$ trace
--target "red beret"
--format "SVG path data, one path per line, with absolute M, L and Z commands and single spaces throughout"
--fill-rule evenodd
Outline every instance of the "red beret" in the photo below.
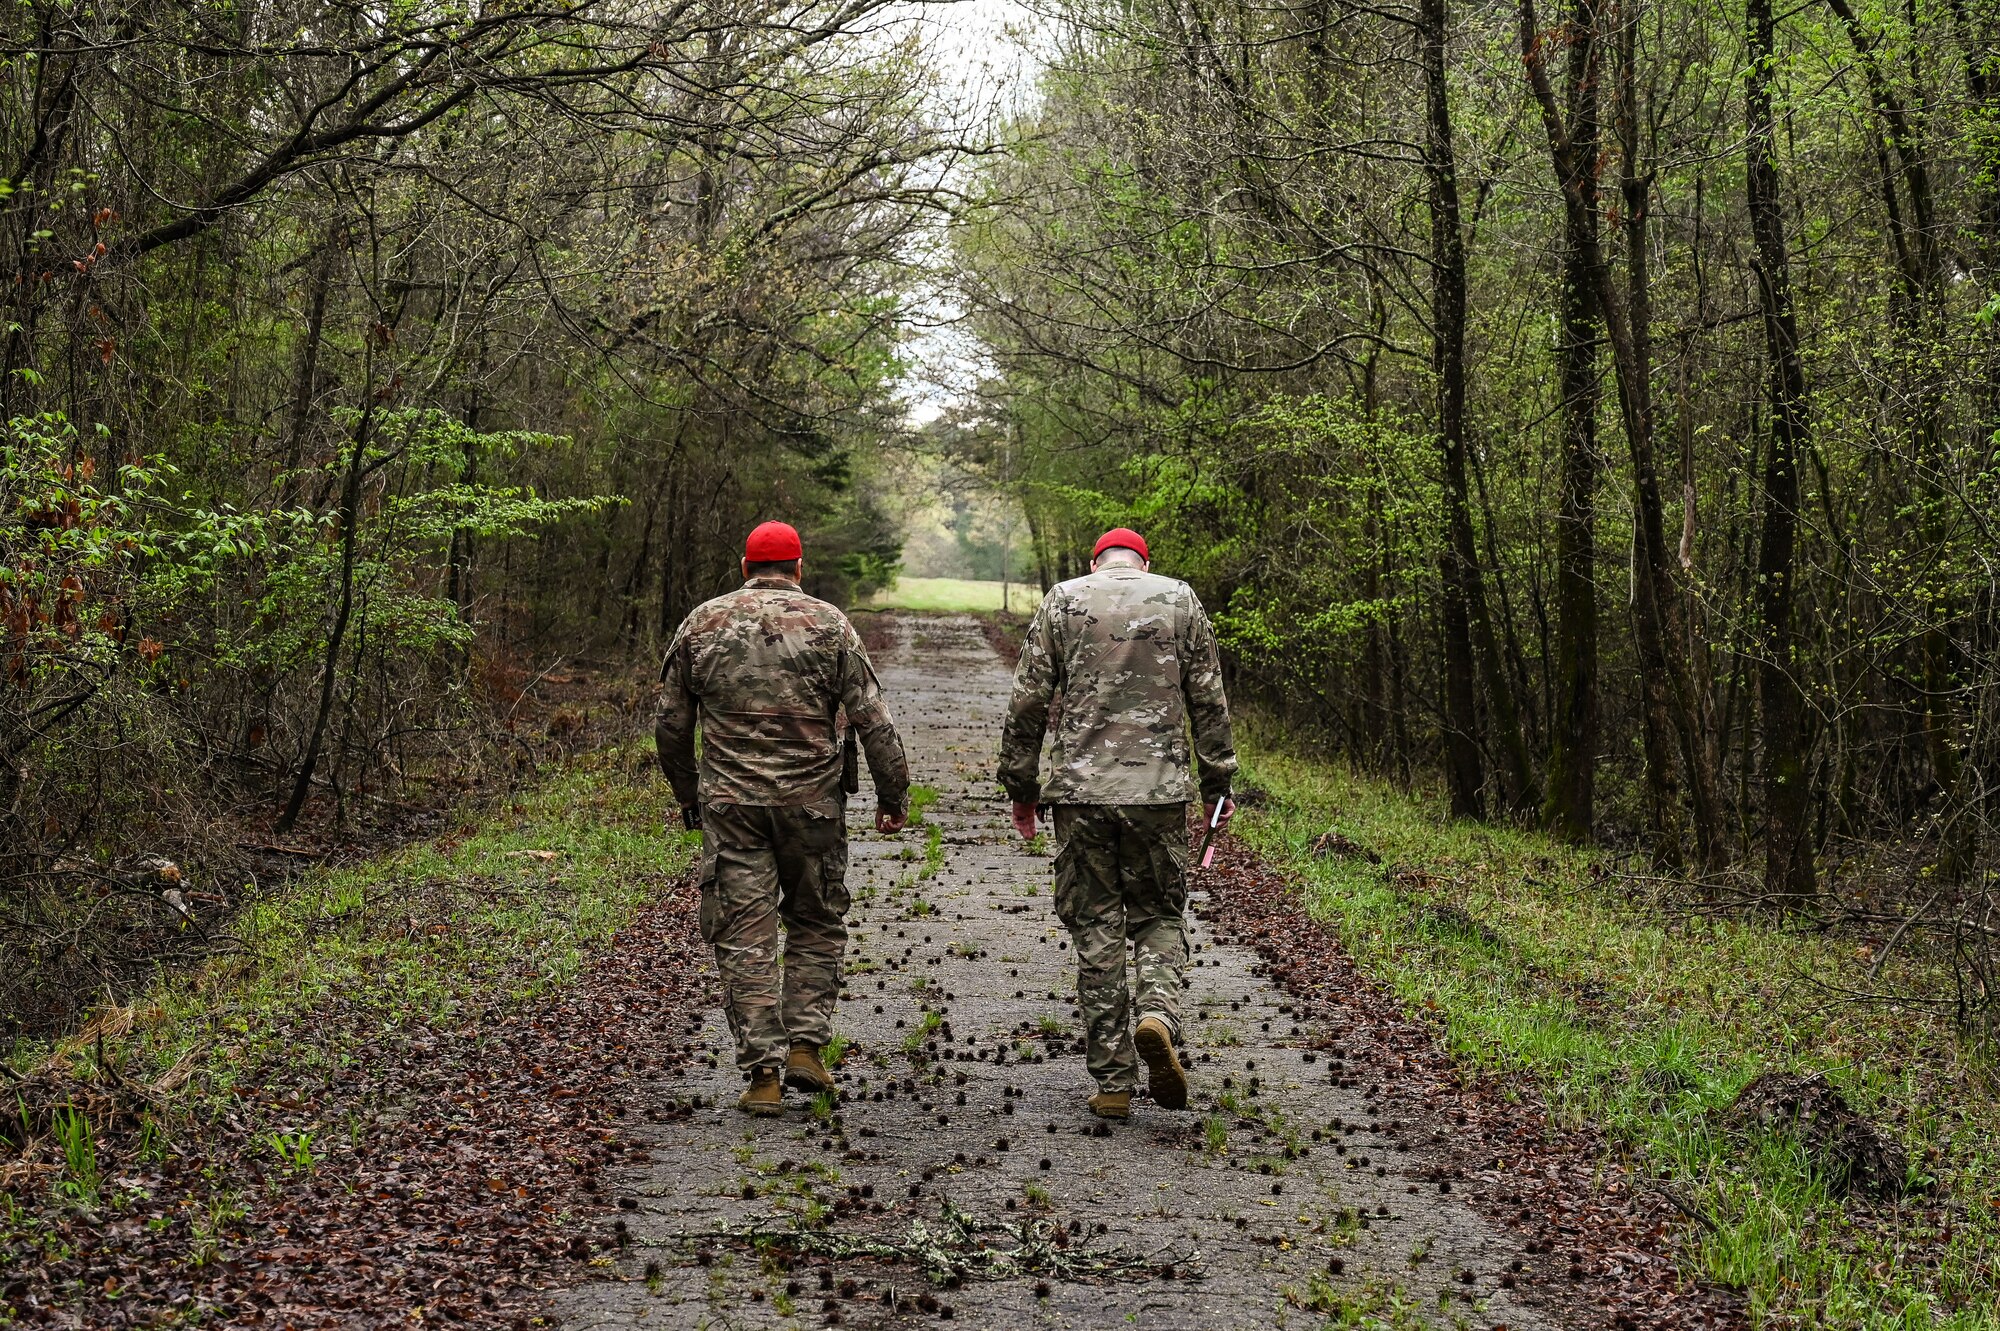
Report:
M 772 521 L 761 524 L 752 531 L 746 541 L 744 555 L 745 559 L 753 563 L 792 561 L 802 559 L 802 546 L 797 530 L 785 523 Z
M 1109 530 L 1099 538 L 1093 550 L 1093 561 L 1107 550 L 1114 548 L 1124 548 L 1136 552 L 1143 559 L 1150 559 L 1148 548 L 1144 539 L 1134 531 L 1123 527 Z

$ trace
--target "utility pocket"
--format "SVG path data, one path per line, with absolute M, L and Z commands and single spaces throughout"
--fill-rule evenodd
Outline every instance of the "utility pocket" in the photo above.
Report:
M 798 807 L 790 812 L 789 829 L 803 852 L 823 856 L 838 849 L 841 854 L 841 869 L 845 869 L 846 833 L 843 800 L 832 800 Z
M 703 941 L 713 944 L 720 928 L 721 912 L 716 880 L 719 857 L 719 842 L 716 831 L 710 826 L 705 825 L 702 832 L 702 847 L 698 863 L 696 880 L 699 892 L 698 924 Z
M 844 837 L 822 854 L 820 861 L 821 888 L 827 907 L 834 915 L 844 917 L 851 907 L 851 893 L 845 880 L 849 864 L 849 851 Z
M 1059 844 L 1053 867 L 1053 886 L 1054 908 L 1058 920 L 1066 926 L 1073 928 L 1077 920 L 1081 881 L 1079 848 L 1072 839 L 1064 839 Z

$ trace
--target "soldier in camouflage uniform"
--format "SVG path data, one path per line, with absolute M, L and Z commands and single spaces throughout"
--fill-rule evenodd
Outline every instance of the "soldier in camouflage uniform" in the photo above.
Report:
M 879 691 L 877 677 L 853 627 L 838 609 L 801 591 L 802 552 L 797 532 L 783 523 L 766 523 L 746 542 L 743 588 L 696 607 L 676 632 L 664 661 L 655 736 L 659 760 L 680 804 L 685 825 L 702 830 L 700 928 L 715 953 L 738 1062 L 751 1081 L 738 1106 L 751 1114 L 782 1114 L 780 1079 L 806 1092 L 832 1089 L 822 1058 L 839 989 L 848 907 L 845 795 L 858 787 L 853 744 L 865 751 L 877 794 L 876 828 L 885 833 L 900 831 L 906 823 L 909 776 L 903 747 Z M 786 931 L 781 981 L 779 923 Z
M 1146 544 L 1135 532 L 1118 528 L 1099 539 L 1090 575 L 1060 583 L 1045 596 L 1029 628 L 1017 671 L 999 762 L 999 778 L 1013 802 L 1013 823 L 1024 838 L 1035 835 L 1038 806 L 1054 805 L 1056 911 L 1073 938 L 1079 966 L 1078 993 L 1088 1035 L 1088 1066 L 1100 1089 L 1089 1105 L 1100 1117 L 1126 1118 L 1137 1079 L 1137 1055 L 1146 1059 L 1150 1094 L 1165 1108 L 1186 1107 L 1186 1075 L 1176 1053 L 1187 948 L 1185 922 L 1191 729 L 1206 814 L 1230 815 L 1227 793 L 1237 766 L 1214 632 L 1197 597 L 1186 583 L 1150 574 Z M 1039 783 L 1039 750 L 1055 702 L 1052 778 Z M 1136 959 L 1138 1026 L 1131 1027 L 1126 964 L 1128 939 Z

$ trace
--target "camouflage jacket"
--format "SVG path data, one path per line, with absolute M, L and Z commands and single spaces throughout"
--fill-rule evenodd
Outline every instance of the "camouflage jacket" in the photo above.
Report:
M 1188 584 L 1130 567 L 1114 565 L 1055 586 L 1044 598 L 1029 628 L 1017 671 L 1001 748 L 998 777 L 1012 799 L 1022 803 L 1161 804 L 1192 799 L 1188 734 L 1191 725 L 1204 799 L 1225 793 L 1237 767 L 1216 642 L 1204 609 Z M 1038 779 L 1040 748 L 1057 695 L 1051 778 L 1044 790 Z
M 681 805 L 720 803 L 773 806 L 831 804 L 840 798 L 842 770 L 841 711 L 865 752 L 881 809 L 898 813 L 906 807 L 909 777 L 903 746 L 880 695 L 878 679 L 853 627 L 839 610 L 779 578 L 752 578 L 743 588 L 698 606 L 679 627 L 666 654 L 655 734 L 660 763 Z M 701 732 L 699 765 L 696 758 L 697 721 Z

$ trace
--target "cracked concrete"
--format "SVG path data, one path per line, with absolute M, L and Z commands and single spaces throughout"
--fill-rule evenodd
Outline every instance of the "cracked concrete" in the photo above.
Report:
M 1101 1127 L 1090 1115 L 1068 939 L 1051 912 L 1049 858 L 1012 837 L 991 771 L 1010 675 L 969 619 L 902 619 L 878 665 L 919 781 L 939 792 L 917 828 L 893 838 L 864 830 L 872 795 L 854 802 L 850 968 L 836 1026 L 848 1042 L 837 1105 L 791 1094 L 785 1119 L 752 1121 L 732 1109 L 740 1087 L 720 1014 L 712 1011 L 700 1036 L 720 1056 L 690 1075 L 635 1089 L 646 1120 L 631 1134 L 653 1157 L 613 1178 L 622 1209 L 602 1221 L 619 1246 L 601 1264 L 605 1279 L 559 1295 L 552 1314 L 569 1328 L 904 1326 L 949 1320 L 980 1327 L 1262 1328 L 1349 1325 L 1534 1328 L 1557 1325 L 1550 1301 L 1534 1298 L 1518 1240 L 1426 1182 L 1425 1142 L 1444 1125 L 1399 1121 L 1341 1063 L 1343 1031 L 1302 1025 L 1249 950 L 1215 943 L 1195 903 L 1189 1010 L 1193 1095 L 1188 1113 L 1167 1112 L 1140 1097 L 1129 1122 Z

